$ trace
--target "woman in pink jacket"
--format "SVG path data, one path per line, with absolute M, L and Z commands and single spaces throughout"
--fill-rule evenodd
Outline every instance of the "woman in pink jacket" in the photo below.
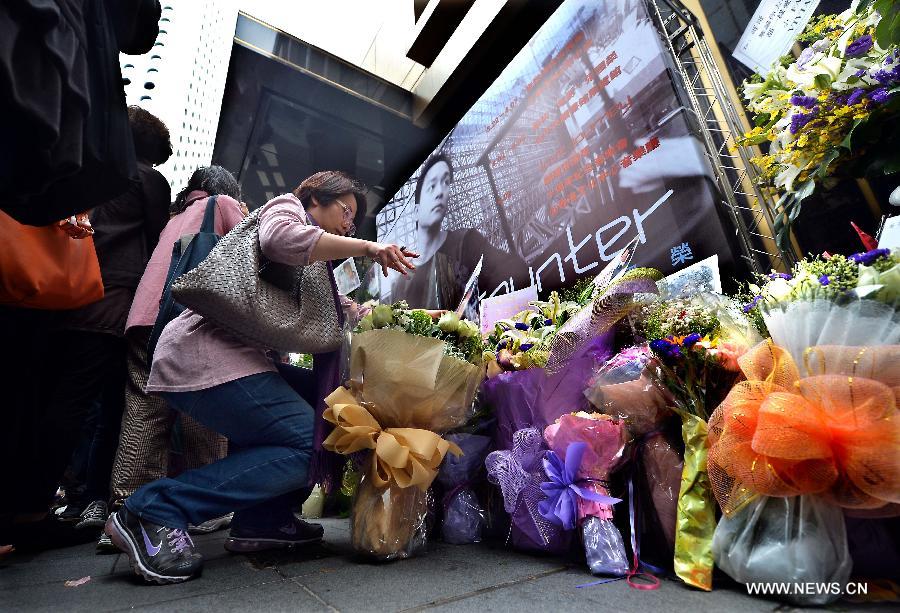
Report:
M 134 572 L 152 582 L 173 583 L 187 580 L 201 571 L 202 559 L 186 531 L 188 526 L 234 511 L 232 530 L 225 547 L 233 551 L 250 551 L 262 544 L 296 545 L 321 540 L 323 527 L 300 522 L 290 510 L 297 490 L 309 485 L 316 429 L 315 410 L 282 378 L 265 350 L 245 344 L 189 308 L 165 327 L 157 345 L 146 390 L 161 394 L 171 406 L 228 437 L 230 444 L 229 455 L 218 462 L 146 485 L 130 496 L 123 507 L 109 518 L 106 528 L 114 543 L 128 555 Z M 262 254 L 271 261 L 294 266 L 367 255 L 380 264 L 403 274 L 415 268 L 409 259 L 418 255 L 401 247 L 352 238 L 356 224 L 365 212 L 364 186 L 344 173 L 330 170 L 310 176 L 291 194 L 280 195 L 264 205 L 259 217 L 259 244 Z

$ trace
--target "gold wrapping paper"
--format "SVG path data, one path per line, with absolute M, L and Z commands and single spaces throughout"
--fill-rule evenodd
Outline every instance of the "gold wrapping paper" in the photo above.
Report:
M 675 537 L 675 547 L 674 568 L 677 576 L 690 585 L 708 591 L 712 589 L 712 573 L 713 569 L 712 540 L 716 525 L 715 518 L 715 505 L 707 468 L 708 447 L 707 442 L 707 424 L 697 416 L 676 409 L 682 419 L 682 434 L 685 445 L 684 464 L 677 508 L 677 529 Z

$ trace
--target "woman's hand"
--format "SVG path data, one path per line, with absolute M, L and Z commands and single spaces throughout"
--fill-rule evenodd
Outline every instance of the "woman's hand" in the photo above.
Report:
M 393 244 L 370 242 L 368 256 L 370 257 L 382 266 L 384 276 L 388 277 L 388 269 L 392 269 L 403 275 L 408 275 L 407 270 L 415 270 L 415 265 L 410 262 L 408 258 L 418 258 L 419 254 L 405 248 Z

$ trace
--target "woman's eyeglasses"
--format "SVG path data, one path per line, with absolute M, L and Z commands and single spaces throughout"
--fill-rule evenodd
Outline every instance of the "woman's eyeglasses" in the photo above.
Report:
M 339 199 L 334 200 L 341 208 L 343 212 L 343 219 L 344 223 L 349 222 L 349 228 L 347 232 L 346 231 L 346 236 L 351 237 L 355 235 L 356 231 L 356 227 L 353 221 L 353 213 L 351 208 Z

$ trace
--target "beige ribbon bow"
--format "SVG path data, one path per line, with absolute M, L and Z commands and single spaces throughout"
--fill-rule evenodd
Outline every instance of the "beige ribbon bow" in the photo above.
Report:
M 437 475 L 438 469 L 448 451 L 458 457 L 463 451 L 455 444 L 428 430 L 412 428 L 383 428 L 367 409 L 359 404 L 353 394 L 344 387 L 340 387 L 324 400 L 328 406 L 323 415 L 324 419 L 336 427 L 323 443 L 323 448 L 344 455 L 367 449 L 374 450 L 368 474 L 376 487 L 387 487 L 392 480 L 401 488 L 415 486 L 425 492 Z

